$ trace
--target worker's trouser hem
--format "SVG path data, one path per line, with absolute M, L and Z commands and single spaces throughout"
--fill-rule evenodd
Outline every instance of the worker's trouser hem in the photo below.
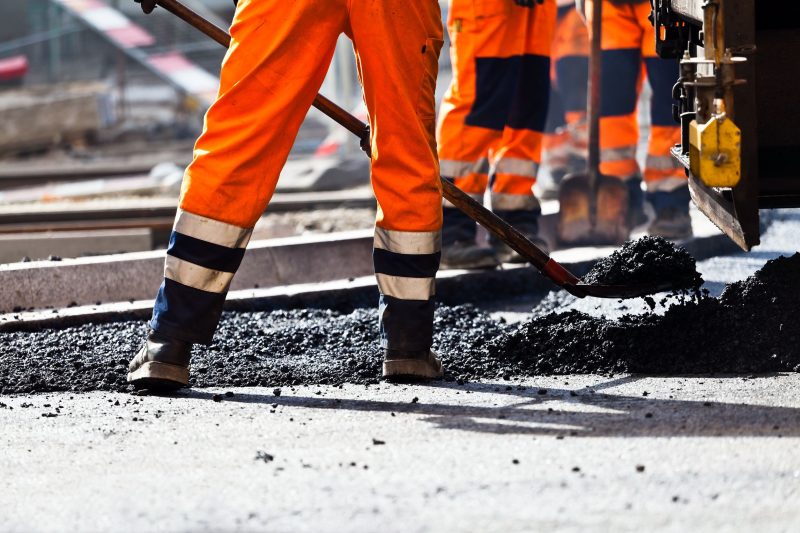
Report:
M 433 343 L 433 327 L 435 303 L 433 299 L 423 300 L 404 300 L 381 294 L 379 301 L 380 333 L 380 344 L 382 348 L 387 349 L 405 351 L 418 351 L 430 349 Z
M 475 221 L 466 214 L 457 208 L 445 206 L 443 210 L 442 245 L 449 246 L 457 242 L 475 241 L 477 232 L 477 227 Z
M 213 338 L 213 332 L 210 334 L 200 334 L 188 331 L 183 327 L 166 323 L 153 317 L 149 324 L 151 329 L 160 336 L 171 339 L 178 340 L 194 344 L 201 344 L 206 345 L 211 343 Z
M 646 200 L 651 204 L 657 213 L 666 209 L 675 209 L 684 212 L 689 212 L 689 207 L 691 198 L 688 186 L 684 186 L 671 191 L 666 191 L 646 192 Z

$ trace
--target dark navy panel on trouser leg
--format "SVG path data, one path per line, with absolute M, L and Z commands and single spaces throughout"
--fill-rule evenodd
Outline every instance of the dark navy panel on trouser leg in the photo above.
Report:
M 225 300 L 226 294 L 213 293 L 193 288 L 165 278 L 162 283 L 155 301 L 152 320 L 149 325 L 152 329 L 166 337 L 193 343 L 206 344 L 210 343 L 219 321 Z
M 555 67 L 556 73 L 556 86 L 563 103 L 564 112 L 585 112 L 587 105 L 588 67 L 588 58 L 584 56 L 565 56 L 556 61 Z
M 429 349 L 433 342 L 433 326 L 434 304 L 433 294 L 416 294 L 414 285 L 427 285 L 431 288 L 439 266 L 440 252 L 415 254 L 402 254 L 383 249 L 375 248 L 373 255 L 375 270 L 379 285 L 383 284 L 379 302 L 379 315 L 381 342 L 383 348 L 405 351 L 420 351 Z M 389 286 L 394 283 L 386 277 L 397 281 L 389 291 Z
M 685 213 L 689 213 L 691 198 L 688 185 L 677 188 L 672 191 L 664 191 L 646 192 L 646 200 L 651 204 L 656 212 L 671 208 Z
M 637 49 L 619 49 L 615 50 L 603 50 L 602 55 L 601 108 L 601 117 L 629 115 L 635 111 L 637 102 L 638 83 L 641 67 L 641 52 Z
M 434 300 L 404 300 L 380 294 L 379 305 L 379 313 L 381 346 L 386 349 L 405 351 L 423 351 L 431 348 L 433 343 Z
M 230 280 L 242 261 L 245 251 L 243 246 L 225 246 L 173 231 L 167 253 L 164 280 L 157 295 L 150 327 L 164 336 L 194 343 L 210 343 L 218 324 L 226 297 Z M 212 232 L 208 238 L 215 238 Z
M 539 227 L 538 223 L 541 213 L 541 209 L 529 210 L 521 209 L 523 210 L 494 210 L 495 214 L 511 225 L 525 235 L 526 237 L 537 236 Z
M 245 248 L 228 248 L 175 232 L 171 233 L 167 254 L 206 268 L 227 272 L 236 272 L 245 254 Z
M 470 126 L 481 127 L 500 131 L 504 129 L 509 115 L 511 104 L 517 91 L 518 77 L 522 59 L 520 55 L 506 58 L 480 57 L 475 59 L 476 75 L 476 94 L 470 113 L 465 119 L 465 123 Z
M 544 133 L 551 134 L 555 133 L 557 129 L 565 126 L 566 124 L 565 109 L 562 103 L 562 98 L 560 93 L 553 85 L 551 88 L 547 116 L 547 120 L 545 126 Z
M 476 93 L 474 103 L 464 122 L 468 125 L 502 131 L 506 125 L 516 129 L 526 129 L 543 132 L 547 118 L 548 99 L 550 90 L 550 57 L 529 54 L 504 58 L 488 57 L 476 57 Z
M 515 129 L 522 129 L 543 132 L 546 124 L 550 91 L 550 75 L 551 65 L 549 56 L 544 56 L 528 54 L 521 56 L 519 70 L 517 74 L 517 84 L 509 110 L 507 125 Z
M 656 126 L 676 126 L 672 113 L 672 104 L 678 103 L 672 99 L 672 90 L 679 76 L 679 69 L 674 61 L 657 58 L 644 58 L 648 80 L 652 88 L 651 107 L 651 123 Z

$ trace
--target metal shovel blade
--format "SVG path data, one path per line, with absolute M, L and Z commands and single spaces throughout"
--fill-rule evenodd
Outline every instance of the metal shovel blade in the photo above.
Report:
M 629 236 L 628 219 L 628 189 L 622 180 L 601 174 L 596 177 L 596 196 L 594 191 L 591 176 L 587 173 L 579 173 L 566 176 L 561 184 L 559 192 L 560 211 L 557 229 L 559 241 L 567 246 L 582 246 L 619 245 L 625 242 Z M 591 204 L 596 197 L 595 207 Z M 596 212 L 592 214 L 593 206 Z
M 581 282 L 575 285 L 577 291 L 582 293 L 586 296 L 611 299 L 627 299 L 647 296 L 661 292 L 665 292 L 682 288 L 667 282 L 641 284 L 621 285 L 598 285 L 586 284 Z

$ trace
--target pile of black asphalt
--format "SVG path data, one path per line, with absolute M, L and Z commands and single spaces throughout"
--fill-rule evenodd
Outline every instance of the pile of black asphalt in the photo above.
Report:
M 667 283 L 676 290 L 698 291 L 703 282 L 701 275 L 697 272 L 695 259 L 684 249 L 661 237 L 653 236 L 645 236 L 636 240 L 627 241 L 621 248 L 597 262 L 583 278 L 584 283 L 600 285 L 613 285 Z
M 662 313 L 631 314 L 615 320 L 590 316 L 577 311 L 536 313 L 526 322 L 508 324 L 470 305 L 437 308 L 435 348 L 445 362 L 447 380 L 510 379 L 542 375 L 577 373 L 633 373 L 658 374 L 756 373 L 800 370 L 800 322 L 796 308 L 800 295 L 800 254 L 770 261 L 750 278 L 728 285 L 719 298 L 699 297 L 680 299 Z M 318 309 L 225 313 L 212 345 L 194 347 L 191 386 L 286 386 L 308 384 L 376 383 L 380 377 L 381 351 L 378 346 L 377 313 L 372 307 L 345 311 Z M 130 390 L 125 379 L 128 361 L 142 342 L 147 327 L 144 321 L 124 321 L 59 329 L 0 333 L 0 393 L 22 393 L 46 391 Z

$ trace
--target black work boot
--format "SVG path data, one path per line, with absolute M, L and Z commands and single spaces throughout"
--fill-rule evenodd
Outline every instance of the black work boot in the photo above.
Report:
M 642 179 L 637 175 L 625 180 L 628 190 L 628 226 L 632 229 L 647 223 L 648 219 L 644 209 L 645 194 L 642 188 Z
M 155 332 L 151 330 L 145 343 L 130 363 L 127 381 L 137 388 L 144 388 L 154 390 L 172 390 L 187 386 L 189 381 L 189 366 L 192 343 L 161 337 Z
M 648 235 L 659 236 L 672 240 L 680 240 L 690 238 L 693 234 L 689 206 L 691 200 L 688 185 L 669 191 L 648 192 L 647 198 L 655 210 L 656 217 L 648 227 Z
M 383 377 L 391 379 L 402 380 L 439 379 L 443 376 L 443 367 L 440 360 L 433 350 L 410 351 L 406 351 L 386 349 L 384 354 L 383 371 Z
M 492 242 L 497 258 L 503 263 L 507 263 L 516 264 L 525 263 L 529 261 L 503 242 L 496 239 L 492 241 Z M 527 234 L 524 236 L 541 250 L 547 254 L 550 253 L 549 245 L 544 239 L 537 235 L 531 235 Z
M 666 207 L 656 212 L 656 217 L 648 228 L 648 234 L 652 236 L 660 236 L 673 241 L 687 239 L 693 236 L 693 231 L 690 214 L 684 209 L 673 207 Z
M 488 269 L 497 267 L 499 262 L 494 252 L 491 248 L 481 247 L 474 241 L 458 241 L 451 244 L 442 246 L 440 266 L 444 269 Z
M 539 234 L 539 219 L 541 215 L 541 209 L 537 208 L 533 210 L 496 210 L 495 212 L 498 216 L 518 230 L 529 240 L 540 249 L 549 255 L 549 245 Z M 525 263 L 527 260 L 494 235 L 490 235 L 490 242 L 494 249 L 497 257 L 502 263 Z

